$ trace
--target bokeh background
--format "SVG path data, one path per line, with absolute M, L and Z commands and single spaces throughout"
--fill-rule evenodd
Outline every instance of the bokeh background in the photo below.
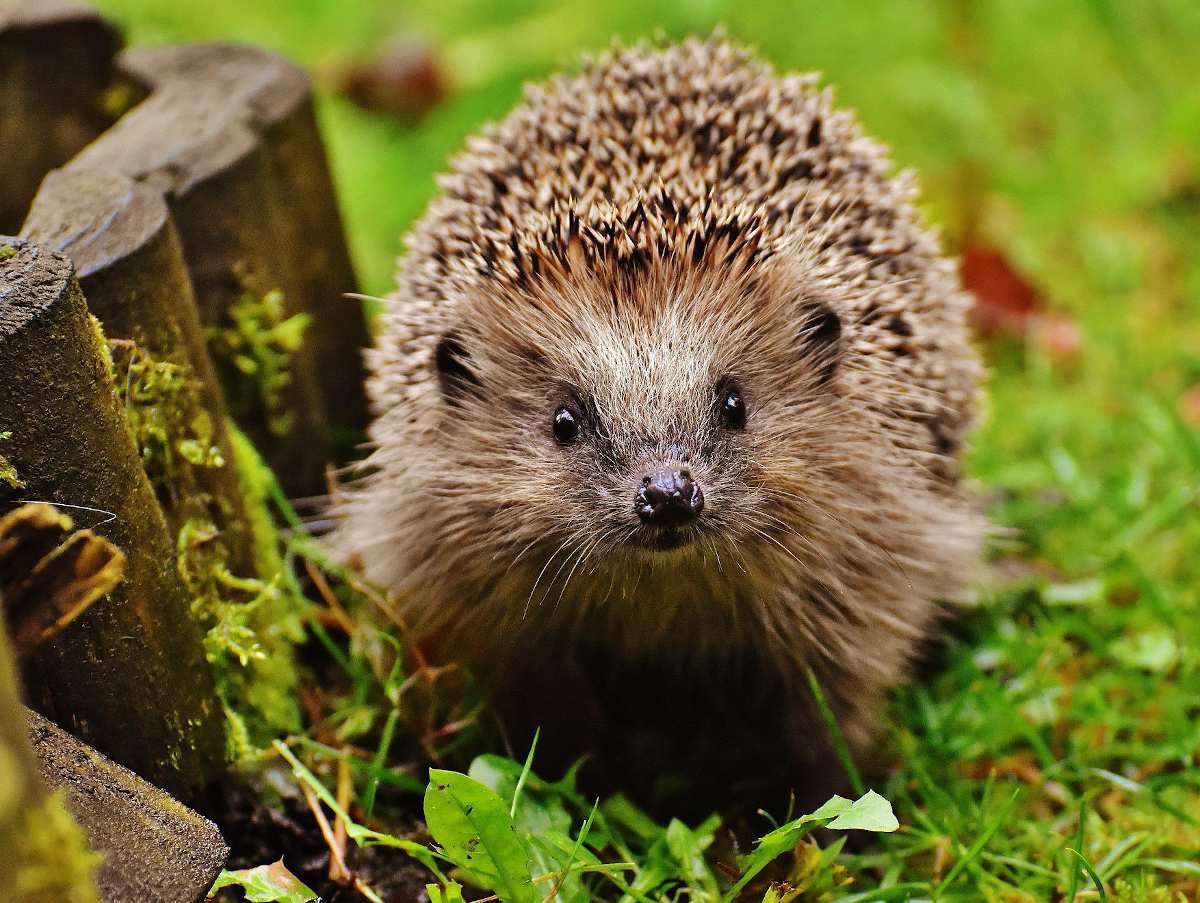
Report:
M 905 823 L 966 850 L 986 834 L 975 858 L 974 899 L 1058 900 L 1071 859 L 1064 847 L 1075 842 L 1118 899 L 1150 899 L 1149 884 L 1191 895 L 1200 871 L 1200 660 L 1200 217 L 1200 4 L 1193 0 L 873 0 L 854 3 L 700 0 L 663 6 L 641 0 L 565 3 L 446 0 L 422 4 L 377 0 L 96 0 L 137 43 L 230 38 L 265 45 L 309 66 L 321 90 L 320 113 L 364 290 L 386 294 L 401 236 L 434 191 L 433 177 L 472 130 L 506 112 L 523 84 L 610 42 L 709 31 L 719 24 L 784 69 L 818 70 L 870 132 L 890 145 L 898 165 L 919 170 L 928 217 L 940 227 L 979 299 L 980 343 L 991 369 L 990 402 L 969 465 L 1002 535 L 992 555 L 996 578 L 980 609 L 953 626 L 942 657 L 915 687 L 897 693 L 892 718 L 899 763 L 886 790 Z M 936 840 L 892 849 L 898 875 L 937 873 Z

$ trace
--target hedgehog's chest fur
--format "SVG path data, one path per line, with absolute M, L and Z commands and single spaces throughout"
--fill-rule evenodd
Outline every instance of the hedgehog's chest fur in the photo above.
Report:
M 779 77 L 743 51 L 718 40 L 612 52 L 576 75 L 533 90 L 506 120 L 470 142 L 412 235 L 371 362 L 373 473 L 341 497 L 337 545 L 392 594 L 407 623 L 446 656 L 472 661 L 494 686 L 531 701 L 542 660 L 583 672 L 664 669 L 688 687 L 706 686 L 757 700 L 745 710 L 775 721 L 769 735 L 797 753 L 812 739 L 806 672 L 817 674 L 853 743 L 866 742 L 882 692 L 901 678 L 942 602 L 968 594 L 983 524 L 959 484 L 958 458 L 971 420 L 979 367 L 968 343 L 958 277 L 912 208 L 913 186 L 808 77 Z

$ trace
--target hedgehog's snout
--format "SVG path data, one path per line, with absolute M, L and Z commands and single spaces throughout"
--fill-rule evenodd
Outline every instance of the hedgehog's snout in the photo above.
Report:
M 645 475 L 635 496 L 634 509 L 643 524 L 653 527 L 678 527 L 692 520 L 704 509 L 704 496 L 699 483 L 694 480 L 689 469 L 663 469 Z

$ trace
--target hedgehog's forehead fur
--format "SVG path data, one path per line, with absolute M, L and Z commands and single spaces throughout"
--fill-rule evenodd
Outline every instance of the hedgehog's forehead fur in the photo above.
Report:
M 746 51 L 719 37 L 660 48 L 615 48 L 572 75 L 527 90 L 524 104 L 473 139 L 439 182 L 442 191 L 413 231 L 370 363 L 375 475 L 346 497 L 340 543 L 363 560 L 367 574 L 405 596 L 414 613 L 461 633 L 512 614 L 501 610 L 544 577 L 563 591 L 578 567 L 592 572 L 571 585 L 577 610 L 601 607 L 612 596 L 658 593 L 652 614 L 663 629 L 699 595 L 724 603 L 730 631 L 760 579 L 853 609 L 859 596 L 953 596 L 962 588 L 944 576 L 974 554 L 978 528 L 956 493 L 957 457 L 969 424 L 979 367 L 965 339 L 965 302 L 954 271 L 913 209 L 914 187 L 810 76 L 779 76 Z M 674 574 L 654 587 L 621 555 L 620 532 L 633 522 L 631 473 L 680 451 L 693 456 L 709 502 L 702 519 L 720 538 L 697 546 L 686 580 Z M 595 408 L 606 442 L 557 447 L 549 429 L 556 404 L 579 395 Z M 841 324 L 836 386 L 818 380 L 822 364 L 803 343 L 805 313 L 816 305 L 834 311 Z M 714 427 L 713 395 L 726 377 L 744 387 L 749 413 L 747 430 L 731 438 Z M 439 389 L 434 348 L 451 336 L 476 384 L 454 400 Z M 774 637 L 810 632 L 821 607 L 757 604 Z M 897 598 L 876 613 L 910 639 L 927 617 Z M 695 625 L 702 641 L 720 639 L 719 615 Z M 855 619 L 844 611 L 822 630 L 849 630 Z M 602 546 L 613 555 L 586 557 Z
M 828 304 L 821 281 L 803 278 L 790 266 L 767 266 L 734 243 L 720 239 L 703 258 L 682 263 L 657 258 L 637 265 L 575 261 L 542 273 L 535 288 L 523 292 L 497 286 L 487 295 L 462 298 L 451 333 L 481 382 L 477 394 L 482 404 L 495 404 L 504 392 L 520 395 L 538 383 L 542 408 L 557 396 L 569 395 L 597 411 L 607 429 L 642 430 L 649 442 L 656 431 L 665 443 L 675 430 L 709 419 L 716 390 L 722 381 L 742 381 L 761 370 L 774 370 L 770 383 L 787 383 L 790 377 L 797 392 L 802 388 L 805 357 L 801 325 L 805 310 Z M 492 308 L 499 302 L 509 315 L 497 318 Z M 545 421 L 546 410 L 529 412 Z

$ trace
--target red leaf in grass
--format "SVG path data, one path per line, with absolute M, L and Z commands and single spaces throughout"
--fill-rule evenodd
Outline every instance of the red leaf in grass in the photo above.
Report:
M 973 293 L 975 301 L 972 311 L 972 320 L 979 332 L 986 336 L 1002 333 L 1022 337 L 1027 335 L 1031 321 L 1042 306 L 1042 299 L 1034 287 L 1010 263 L 1003 253 L 986 245 L 970 244 L 964 250 L 961 263 L 961 275 L 964 287 Z
M 969 244 L 963 253 L 960 271 L 964 287 L 975 295 L 970 320 L 984 338 L 1007 336 L 1035 344 L 1053 361 L 1071 361 L 1082 351 L 1083 337 L 1077 323 L 1065 313 L 1046 311 L 1043 297 L 1032 283 L 1012 265 L 1003 252 L 983 244 Z

